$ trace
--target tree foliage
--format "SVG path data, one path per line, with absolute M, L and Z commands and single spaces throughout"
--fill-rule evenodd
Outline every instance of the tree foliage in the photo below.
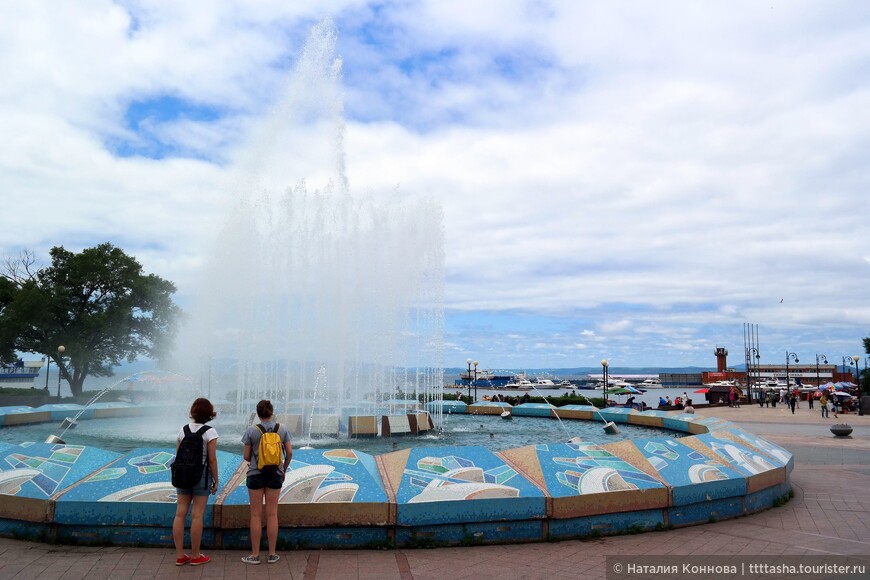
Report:
M 138 261 L 109 242 L 74 253 L 57 246 L 50 250 L 51 266 L 36 270 L 34 254 L 26 252 L 14 259 L 8 259 L 0 276 L 0 355 L 9 359 L 16 351 L 42 354 L 55 362 L 74 395 L 80 395 L 85 378 L 89 376 L 112 376 L 112 369 L 125 360 L 132 362 L 140 356 L 163 360 L 170 351 L 182 311 L 170 299 L 176 289 L 172 283 L 152 274 L 144 274 Z M 66 348 L 62 354 L 57 351 L 62 344 Z

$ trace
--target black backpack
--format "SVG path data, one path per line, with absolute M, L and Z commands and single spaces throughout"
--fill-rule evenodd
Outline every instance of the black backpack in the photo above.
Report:
M 190 431 L 189 425 L 184 425 L 184 436 L 178 448 L 175 459 L 171 466 L 171 483 L 173 487 L 180 489 L 191 489 L 199 483 L 202 477 L 207 461 L 204 457 L 204 445 L 203 434 L 212 426 L 204 425 L 195 432 Z

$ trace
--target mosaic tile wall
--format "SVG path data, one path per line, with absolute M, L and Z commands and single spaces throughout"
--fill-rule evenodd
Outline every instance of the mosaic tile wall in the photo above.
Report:
M 280 538 L 284 544 L 311 547 L 349 547 L 523 542 L 656 529 L 665 526 L 691 525 L 738 516 L 768 508 L 790 490 L 789 475 L 795 464 L 789 451 L 722 420 L 662 411 L 605 410 L 580 404 L 556 409 L 534 404 L 514 408 L 516 428 L 522 428 L 523 416 L 557 415 L 563 419 L 604 420 L 668 428 L 695 436 L 636 439 L 604 445 L 580 442 L 550 442 L 497 452 L 478 446 L 420 447 L 374 456 L 350 449 L 296 449 L 279 501 Z M 170 545 L 176 493 L 168 481 L 173 449 L 145 448 L 122 454 L 85 446 L 23 442 L 19 445 L 0 443 L 0 534 L 63 543 Z M 240 455 L 219 450 L 220 489 L 208 499 L 203 543 L 208 546 L 241 547 L 248 545 L 249 514 L 245 463 Z M 84 410 L 77 405 L 46 405 L 35 410 L 28 407 L 0 408 L 0 426 L 56 421 Z M 142 410 L 127 404 L 108 403 L 85 409 L 95 417 L 129 416 Z M 499 413 L 510 407 L 495 405 L 452 406 L 452 412 Z

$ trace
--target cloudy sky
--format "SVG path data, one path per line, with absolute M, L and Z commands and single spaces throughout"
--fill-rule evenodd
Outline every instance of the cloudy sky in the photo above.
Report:
M 782 364 L 788 350 L 809 361 L 822 352 L 832 361 L 860 352 L 862 338 L 870 334 L 870 239 L 866 204 L 870 185 L 870 4 L 864 2 L 758 2 L 406 1 L 116 1 L 31 1 L 6 3 L 0 23 L 0 181 L 5 208 L 0 253 L 9 257 L 28 247 L 44 259 L 55 244 L 74 250 L 109 241 L 137 257 L 147 270 L 177 283 L 179 304 L 185 305 L 212 235 L 233 202 L 232 174 L 250 151 L 251 133 L 277 103 L 313 25 L 331 17 L 343 63 L 346 173 L 351 192 L 437 200 L 444 213 L 446 366 L 462 366 L 469 356 L 486 368 L 580 367 L 608 358 L 617 366 L 714 366 L 713 348 L 727 346 L 733 365 L 743 361 L 743 323 L 758 323 L 762 362 Z

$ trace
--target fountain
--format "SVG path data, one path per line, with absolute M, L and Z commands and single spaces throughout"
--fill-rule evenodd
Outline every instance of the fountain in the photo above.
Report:
M 335 57 L 335 32 L 328 20 L 313 28 L 285 98 L 253 147 L 252 158 L 266 160 L 262 166 L 251 163 L 239 185 L 239 199 L 215 246 L 176 359 L 224 366 L 225 383 L 208 386 L 208 396 L 233 407 L 241 423 L 259 398 L 272 398 L 277 414 L 296 414 L 309 419 L 324 415 L 341 420 L 346 413 L 404 411 L 407 397 L 439 399 L 443 382 L 443 262 L 441 213 L 436 204 L 351 194 L 344 168 L 342 107 L 339 88 L 341 61 Z M 496 451 L 478 445 L 417 442 L 404 450 L 393 440 L 391 451 L 376 456 L 354 448 L 296 449 L 279 498 L 279 541 L 281 546 L 346 548 L 453 544 L 546 541 L 658 529 L 746 515 L 772 506 L 790 491 L 791 454 L 727 422 L 653 411 L 624 417 L 670 432 L 617 442 L 561 442 L 528 428 L 524 445 Z M 128 544 L 165 546 L 175 511 L 175 491 L 168 482 L 173 446 L 138 438 L 135 449 L 115 450 L 56 442 L 28 444 L 0 442 L 0 520 L 10 523 L 0 533 L 59 544 Z M 208 547 L 249 548 L 250 500 L 245 485 L 246 466 L 237 445 L 217 450 L 220 490 L 207 500 L 202 543 Z M 47 410 L 0 410 L 2 426 L 49 420 Z M 504 432 L 523 432 L 521 420 L 505 424 Z M 271 162 L 270 155 L 289 153 L 290 162 Z M 498 427 L 477 432 L 493 441 Z M 438 428 L 443 430 L 443 405 L 437 404 Z M 176 425 L 160 428 L 174 441 Z M 673 437 L 673 430 L 693 435 L 684 439 Z
M 238 414 L 248 414 L 252 400 L 272 398 L 277 413 L 294 413 L 310 419 L 315 414 L 376 413 L 379 402 L 373 394 L 403 392 L 408 396 L 438 398 L 443 384 L 443 227 L 440 207 L 435 203 L 390 195 L 352 195 L 344 168 L 341 61 L 335 54 L 336 33 L 328 20 L 313 29 L 284 97 L 254 139 L 253 158 L 238 185 L 238 200 L 220 233 L 191 311 L 191 322 L 180 344 L 185 345 L 184 361 L 231 361 L 235 374 L 213 389 L 218 396 L 234 391 Z

